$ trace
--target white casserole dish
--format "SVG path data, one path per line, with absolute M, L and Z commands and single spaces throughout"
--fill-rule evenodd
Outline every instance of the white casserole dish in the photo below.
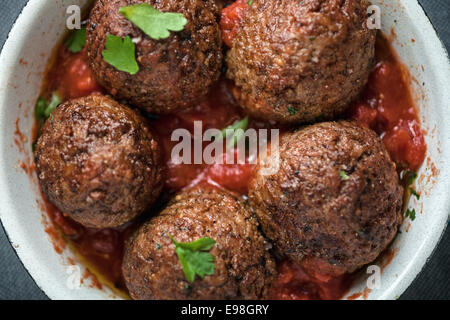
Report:
M 100 290 L 92 286 L 87 279 L 78 289 L 70 285 L 74 270 L 68 262 L 72 260 L 84 270 L 68 247 L 61 255 L 57 253 L 45 230 L 45 212 L 41 210 L 42 202 L 35 176 L 31 177 L 19 166 L 23 162 L 30 164 L 32 158 L 31 141 L 31 131 L 34 119 L 34 105 L 39 95 L 47 62 L 52 52 L 65 30 L 65 11 L 69 5 L 74 4 L 74 0 L 30 0 L 17 20 L 2 50 L 0 58 L 0 191 L 1 197 L 0 218 L 12 244 L 19 257 L 40 288 L 52 299 L 108 299 L 120 297 L 107 288 Z M 395 253 L 392 261 L 383 268 L 380 289 L 367 291 L 358 298 L 379 299 L 394 299 L 399 297 L 411 283 L 421 270 L 437 245 L 447 225 L 450 209 L 450 104 L 450 67 L 447 54 L 430 22 L 416 0 L 372 0 L 373 4 L 379 5 L 382 11 L 382 31 L 388 35 L 394 32 L 396 36 L 393 44 L 403 63 L 410 69 L 416 104 L 426 137 L 428 148 L 427 158 L 419 173 L 417 188 L 422 194 L 419 201 L 412 197 L 409 205 L 417 211 L 417 218 L 412 222 L 406 219 L 390 250 Z M 365 290 L 367 275 L 362 273 L 346 297 Z M 88 0 L 81 0 L 77 2 L 82 7 Z

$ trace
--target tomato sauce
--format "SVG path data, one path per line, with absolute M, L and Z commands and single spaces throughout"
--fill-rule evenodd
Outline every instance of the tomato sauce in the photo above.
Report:
M 278 278 L 270 294 L 269 299 L 280 300 L 336 300 L 342 298 L 351 287 L 354 275 L 346 275 L 335 277 L 328 276 L 315 272 L 311 272 L 305 268 L 294 263 L 288 260 L 283 260 L 277 264 L 278 274 Z
M 221 18 L 220 25 L 222 32 L 222 38 L 225 44 L 229 47 L 231 47 L 234 38 L 238 32 L 240 27 L 240 23 L 245 16 L 249 8 L 249 0 L 238 0 L 223 9 Z
M 347 116 L 375 130 L 382 138 L 391 156 L 401 168 L 417 169 L 424 161 L 426 150 L 424 139 L 408 85 L 408 73 L 400 63 L 386 39 L 380 36 L 377 41 L 377 61 L 366 87 L 359 100 L 352 104 Z M 207 183 L 237 192 L 243 195 L 248 194 L 247 185 L 255 166 L 249 163 L 229 165 L 225 164 L 200 165 L 175 164 L 171 162 L 171 150 L 177 142 L 171 141 L 171 135 L 174 129 L 186 128 L 191 134 L 194 129 L 194 121 L 202 121 L 203 131 L 212 128 L 222 129 L 245 116 L 234 100 L 231 94 L 232 83 L 222 78 L 213 89 L 204 101 L 191 110 L 164 116 L 150 116 L 151 125 L 161 144 L 166 165 L 165 197 L 167 198 L 184 187 L 200 183 Z M 135 222 L 120 228 L 98 230 L 84 227 L 70 219 L 47 201 L 47 212 L 50 218 L 93 273 L 100 276 L 110 286 L 126 293 L 121 267 L 125 239 L 135 229 L 139 222 Z M 279 276 L 270 295 L 271 299 L 339 299 L 347 292 L 353 279 L 352 275 L 331 275 L 326 266 L 306 264 L 299 266 L 286 260 L 278 263 Z M 48 72 L 42 95 L 47 97 L 56 89 L 65 100 L 95 93 L 105 93 L 104 89 L 97 83 L 88 64 L 85 50 L 75 54 L 70 52 L 62 45 L 58 50 Z M 244 16 L 248 1 L 238 1 L 224 9 L 221 25 L 224 30 L 224 41 L 230 45 L 236 32 L 236 22 Z M 251 120 L 250 127 L 260 127 L 265 125 Z M 143 219 L 147 219 L 151 212 L 144 214 Z
M 208 182 L 214 185 L 219 185 L 227 189 L 243 194 L 247 194 L 247 182 L 253 169 L 254 165 L 248 163 L 244 164 L 221 164 L 209 165 L 195 164 L 191 165 L 185 164 L 174 164 L 171 160 L 171 153 L 173 148 L 179 141 L 171 141 L 171 136 L 174 130 L 179 129 L 187 129 L 192 135 L 194 132 L 194 121 L 201 121 L 203 132 L 209 129 L 223 129 L 238 120 L 241 120 L 244 116 L 239 109 L 230 93 L 232 83 L 222 78 L 211 91 L 206 99 L 192 110 L 179 112 L 178 114 L 162 116 L 152 122 L 152 126 L 162 145 L 164 158 L 166 163 L 166 188 L 170 191 L 177 191 L 187 186 L 191 186 L 203 182 Z M 194 140 L 191 144 L 192 148 L 191 154 L 194 154 Z M 202 147 L 206 147 L 208 143 L 204 143 Z
M 44 89 L 44 96 L 46 97 L 50 96 L 52 92 L 56 91 L 67 100 L 70 99 L 77 98 L 97 93 L 105 93 L 104 89 L 98 84 L 93 75 L 92 71 L 88 65 L 87 60 L 87 54 L 85 49 L 78 53 L 72 53 L 63 45 L 58 49 L 53 66 L 48 72 Z
M 376 58 L 377 62 L 371 74 L 367 85 L 360 99 L 351 106 L 348 113 L 349 117 L 375 130 L 381 137 L 392 158 L 397 164 L 400 170 L 404 169 L 417 170 L 424 161 L 426 153 L 426 145 L 408 85 L 409 81 L 409 73 L 399 62 L 385 38 L 378 37 L 377 42 Z

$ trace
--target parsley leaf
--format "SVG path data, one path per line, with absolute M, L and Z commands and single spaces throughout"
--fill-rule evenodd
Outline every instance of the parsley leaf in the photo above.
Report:
M 123 16 L 132 22 L 142 30 L 146 34 L 150 37 L 156 40 L 169 38 L 171 30 L 177 32 L 183 30 L 188 21 L 182 13 L 165 12 L 165 13 L 161 12 L 149 4 L 143 3 L 130 6 L 121 7 L 119 11 Z
M 245 131 L 247 129 L 249 120 L 248 116 L 243 119 L 237 122 L 236 122 L 222 130 L 221 129 L 221 134 L 218 138 L 223 137 L 221 138 L 225 138 L 233 132 L 229 131 L 229 130 L 233 130 L 234 131 L 238 129 L 241 129 Z
M 417 173 L 413 171 L 408 171 L 407 174 L 408 178 L 407 183 L 408 185 L 412 185 L 417 177 Z
M 237 144 L 237 143 L 244 135 L 248 127 L 249 120 L 248 116 L 243 119 L 229 126 L 222 130 L 221 131 L 220 135 L 216 136 L 215 138 L 216 140 L 220 140 L 229 136 L 231 136 L 231 142 L 229 146 L 227 147 L 232 148 Z
M 40 97 L 37 102 L 35 108 L 35 114 L 37 121 L 42 125 L 45 121 L 50 115 L 52 111 L 54 111 L 61 102 L 61 98 L 57 92 L 53 92 L 52 96 L 49 102 L 47 102 L 44 98 Z
M 416 190 L 410 187 L 409 189 L 412 195 L 416 197 L 418 201 L 419 199 L 420 201 L 420 194 L 418 194 Z
M 409 217 L 411 221 L 414 221 L 416 217 L 416 214 L 415 209 L 409 210 L 411 209 L 407 209 L 405 214 L 405 218 L 408 218 Z
M 169 236 L 175 246 L 175 251 L 181 263 L 186 278 L 190 283 L 194 282 L 196 274 L 203 279 L 205 275 L 210 275 L 214 274 L 214 257 L 209 253 L 203 251 L 209 251 L 216 242 L 216 241 L 210 238 L 201 238 L 195 241 L 186 243 L 178 242 L 171 236 Z
M 106 39 L 105 46 L 105 50 L 103 50 L 102 55 L 105 61 L 117 69 L 128 73 L 132 75 L 136 74 L 140 70 L 136 60 L 135 55 L 135 44 L 131 40 L 131 39 L 128 35 L 124 38 L 109 34 Z
M 41 97 L 39 97 L 36 104 L 35 109 L 35 115 L 36 119 L 40 122 L 45 120 L 46 119 L 45 115 L 45 111 L 47 107 L 47 101 Z
M 288 112 L 289 110 L 290 115 L 292 115 L 292 116 L 296 114 L 298 111 L 296 108 L 292 107 L 288 107 Z
M 346 173 L 345 171 L 341 170 L 340 169 L 339 174 L 342 180 L 344 180 L 344 181 L 349 179 L 349 177 Z
M 73 53 L 77 53 L 81 51 L 85 45 L 86 35 L 86 30 L 83 26 L 83 28 L 75 30 L 66 41 L 65 44 L 69 51 Z
M 210 238 L 201 238 L 195 241 L 187 243 L 183 243 L 177 242 L 172 238 L 172 241 L 175 241 L 177 246 L 181 247 L 181 248 L 193 251 L 207 251 L 211 249 L 212 247 L 216 242 L 216 241 Z

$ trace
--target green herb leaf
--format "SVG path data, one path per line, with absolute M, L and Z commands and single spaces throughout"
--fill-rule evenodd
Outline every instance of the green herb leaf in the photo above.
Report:
M 209 251 L 216 242 L 216 241 L 210 238 L 201 238 L 195 241 L 187 243 L 178 242 L 171 236 L 169 236 L 175 246 L 175 251 L 181 263 L 186 278 L 190 283 L 194 282 L 196 274 L 202 279 L 206 275 L 210 275 L 214 274 L 214 257 L 209 253 L 203 251 Z
M 249 7 L 250 6 L 253 4 L 253 0 L 249 0 L 248 3 Z
M 241 129 L 245 131 L 247 129 L 249 120 L 248 116 L 243 119 L 227 127 L 221 131 L 221 136 L 224 138 L 226 138 L 230 131 L 228 133 L 227 130 L 234 130 Z
M 83 28 L 75 30 L 66 41 L 65 44 L 69 51 L 76 53 L 80 52 L 84 47 L 85 46 L 86 34 L 86 30 L 83 26 Z
M 221 131 L 220 135 L 216 136 L 214 140 L 220 140 L 229 136 L 232 136 L 231 141 L 229 146 L 227 147 L 232 148 L 237 144 L 237 143 L 244 135 L 246 130 L 247 130 L 249 122 L 249 120 L 248 116 L 243 119 L 229 126 L 222 130 Z
M 345 171 L 341 170 L 340 169 L 339 174 L 342 180 L 344 180 L 344 181 L 349 179 L 349 177 L 346 173 Z
M 188 21 L 183 14 L 179 13 L 167 12 L 165 13 L 161 12 L 149 4 L 144 3 L 130 6 L 122 7 L 118 11 L 137 26 L 146 34 L 150 37 L 156 40 L 169 38 L 171 30 L 177 32 L 183 30 Z
M 36 104 L 35 111 L 35 115 L 37 120 L 41 125 L 50 116 L 51 112 L 53 112 L 61 102 L 61 98 L 57 92 L 53 92 L 52 96 L 49 102 L 47 102 L 44 98 L 40 97 L 37 102 Z
M 414 221 L 416 217 L 416 214 L 415 209 L 409 210 L 411 209 L 407 209 L 405 214 L 405 218 L 408 218 L 409 217 L 411 221 Z
M 190 285 L 188 284 L 186 284 L 185 287 L 185 292 L 186 296 L 190 296 L 192 289 Z
M 135 55 L 135 44 L 131 40 L 130 36 L 123 38 L 113 35 L 107 35 L 105 46 L 105 50 L 103 50 L 102 55 L 105 61 L 117 69 L 128 73 L 132 75 L 136 74 L 140 70 L 136 60 Z
M 212 247 L 216 242 L 216 241 L 210 238 L 204 237 L 206 238 L 201 238 L 192 242 L 187 243 L 183 243 L 177 242 L 173 239 L 172 240 L 176 245 L 184 249 L 190 250 L 193 251 L 207 251 L 211 249 Z
M 407 176 L 408 174 L 408 186 L 413 184 L 414 182 L 417 177 L 417 173 L 412 171 L 408 171 Z
M 57 92 L 53 92 L 50 102 L 48 104 L 46 109 L 45 110 L 45 116 L 48 117 L 50 116 L 51 112 L 53 112 L 61 102 L 61 98 L 59 96 Z
M 415 189 L 411 188 L 409 188 L 410 191 L 412 195 L 416 197 L 418 201 L 420 198 L 420 194 L 417 193 Z
M 36 104 L 35 109 L 35 116 L 38 122 L 45 121 L 46 117 L 45 116 L 45 111 L 47 107 L 47 103 L 46 100 L 40 97 L 39 97 Z
M 288 107 L 288 112 L 289 110 L 290 115 L 295 115 L 298 111 L 298 110 L 292 107 Z

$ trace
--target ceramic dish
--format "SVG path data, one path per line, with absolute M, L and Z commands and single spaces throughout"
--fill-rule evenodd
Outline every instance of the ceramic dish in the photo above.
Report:
M 30 0 L 17 20 L 9 35 L 0 56 L 0 189 L 1 195 L 0 218 L 11 243 L 25 267 L 42 290 L 52 299 L 108 299 L 120 297 L 104 286 L 101 291 L 87 278 L 79 288 L 71 286 L 76 266 L 80 266 L 82 275 L 84 270 L 68 247 L 58 253 L 54 247 L 59 245 L 51 241 L 47 227 L 46 213 L 42 209 L 42 202 L 35 176 L 26 170 L 32 162 L 31 134 L 34 118 L 34 104 L 40 92 L 44 73 L 49 57 L 65 30 L 65 9 L 75 1 L 69 0 Z M 428 148 L 426 161 L 420 170 L 416 186 L 422 195 L 419 200 L 411 197 L 409 206 L 417 211 L 417 218 L 412 222 L 406 219 L 390 249 L 393 254 L 390 263 L 383 268 L 380 289 L 366 290 L 366 274 L 361 274 L 346 297 L 365 292 L 358 298 L 377 299 L 396 299 L 403 293 L 422 269 L 436 247 L 446 227 L 450 210 L 450 114 L 448 110 L 450 99 L 449 85 L 450 67 L 446 52 L 420 5 L 414 0 L 371 1 L 382 9 L 382 32 L 393 37 L 393 45 L 404 64 L 409 67 L 414 95 L 422 126 L 426 133 L 426 141 Z M 77 1 L 80 6 L 86 5 L 88 1 Z

